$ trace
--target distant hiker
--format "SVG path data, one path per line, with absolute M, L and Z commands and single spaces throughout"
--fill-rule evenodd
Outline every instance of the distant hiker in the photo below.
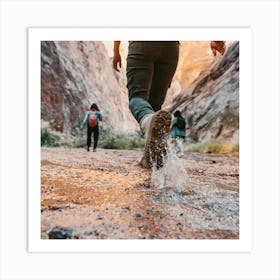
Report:
M 91 106 L 89 111 L 87 111 L 87 112 L 82 123 L 80 127 L 80 129 L 83 129 L 87 124 L 87 151 L 91 150 L 90 149 L 92 137 L 92 133 L 94 139 L 93 152 L 97 152 L 96 151 L 99 135 L 99 122 L 102 121 L 102 116 L 97 105 L 94 102 Z
M 179 41 L 129 41 L 126 75 L 127 77 L 127 85 L 129 96 L 129 107 L 132 114 L 139 124 L 141 129 L 145 136 L 146 140 L 144 154 L 139 164 L 145 168 L 149 168 L 153 166 L 162 167 L 164 163 L 164 158 L 167 152 L 167 138 L 170 131 L 171 121 L 172 117 L 170 113 L 160 109 L 163 103 L 168 89 L 170 85 L 177 66 L 179 54 Z M 114 47 L 113 68 L 118 71 L 122 64 L 119 49 L 121 41 L 114 41 Z M 223 49 L 224 41 L 217 41 L 212 46 L 212 51 L 216 49 L 218 51 Z
M 186 125 L 185 118 L 182 116 L 181 111 L 177 110 L 176 112 L 175 110 L 174 117 L 172 123 L 171 136 L 173 140 L 175 143 L 175 147 L 178 157 L 182 157 L 184 155 L 183 148 L 183 143 L 185 139 L 185 129 Z

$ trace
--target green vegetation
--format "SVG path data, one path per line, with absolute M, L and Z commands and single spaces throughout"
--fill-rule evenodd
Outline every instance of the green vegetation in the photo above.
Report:
M 98 147 L 106 149 L 115 149 L 138 150 L 142 150 L 145 144 L 145 140 L 140 131 L 133 133 L 121 133 L 108 129 L 101 129 L 100 132 Z M 65 139 L 58 132 L 53 131 L 49 128 L 41 128 L 41 146 L 50 147 L 63 147 L 82 148 L 86 147 L 86 136 L 82 137 L 67 138 Z M 200 143 L 188 145 L 184 145 L 184 152 L 195 152 L 213 154 L 239 154 L 239 143 L 234 143 L 222 141 L 211 141 L 204 143 Z
M 222 124 L 226 127 L 231 128 L 239 128 L 239 113 L 236 111 L 232 109 L 226 109 L 221 115 Z
M 184 147 L 185 152 L 195 152 L 213 154 L 239 154 L 239 143 L 235 143 L 219 141 L 210 141 L 208 142 L 188 145 Z
M 225 111 L 214 116 L 208 119 L 208 126 L 210 126 L 214 123 L 215 123 L 219 118 L 222 125 L 227 128 L 239 128 L 239 114 L 236 110 L 229 108 L 227 109 L 225 109 Z
M 76 148 L 82 148 L 86 147 L 86 137 L 82 138 L 78 138 L 80 137 L 77 138 L 76 137 L 72 143 L 72 146 Z
M 144 138 L 140 132 L 130 133 L 121 133 L 108 129 L 101 129 L 98 143 L 98 147 L 106 149 L 126 149 L 130 150 L 137 149 L 143 149 L 145 142 Z M 66 147 L 79 148 L 86 147 L 86 136 L 82 137 L 74 137 L 64 139 L 65 137 L 60 136 L 49 128 L 41 128 L 41 146 L 50 147 Z
M 51 131 L 47 128 L 42 128 L 41 131 L 41 146 L 50 147 L 55 147 L 59 146 L 60 137 L 58 135 Z
M 130 150 L 137 149 L 141 149 L 144 147 L 145 143 L 144 137 L 141 134 L 139 130 L 139 132 L 131 133 L 121 133 L 110 130 L 106 129 L 108 130 L 101 130 L 98 146 L 101 148 L 108 149 L 126 149 Z

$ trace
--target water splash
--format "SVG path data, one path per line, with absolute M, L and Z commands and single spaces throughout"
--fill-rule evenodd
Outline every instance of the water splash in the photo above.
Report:
M 159 169 L 156 168 L 156 164 L 153 164 L 152 169 L 151 184 L 159 189 L 167 188 L 178 192 L 182 192 L 186 189 L 188 181 L 188 175 L 182 163 L 182 160 L 177 157 L 175 152 L 171 149 L 164 157 L 164 166 Z

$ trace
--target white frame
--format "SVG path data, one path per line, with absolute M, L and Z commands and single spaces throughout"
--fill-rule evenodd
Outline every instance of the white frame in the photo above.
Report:
M 252 151 L 251 147 L 252 139 L 252 96 L 251 83 L 252 64 L 251 57 L 252 52 L 250 28 L 205 28 L 167 27 L 157 28 L 153 27 L 145 28 L 141 27 L 133 28 L 115 27 L 117 28 L 29 28 L 28 32 L 29 36 L 29 106 L 33 110 L 29 110 L 29 227 L 29 252 L 36 252 L 249 252 L 252 247 L 251 230 L 252 197 L 251 190 L 252 184 L 251 177 L 247 175 L 252 173 Z M 233 240 L 109 240 L 41 240 L 40 235 L 40 116 L 40 70 L 41 41 L 112 41 L 115 37 L 123 41 L 132 40 L 169 40 L 192 41 L 209 41 L 216 38 L 228 41 L 240 41 L 240 151 L 240 230 L 239 239 Z
M 0 53 L 1 57 L 0 70 L 1 78 L 0 89 L 0 168 L 0 279 L 11 280 L 19 279 L 38 280 L 65 279 L 69 280 L 116 279 L 158 279 L 226 280 L 224 279 L 273 280 L 280 280 L 280 221 L 279 163 L 280 121 L 279 77 L 280 73 L 279 62 L 280 36 L 280 4 L 278 0 L 135 0 L 99 0 L 59 0 L 0 0 Z M 28 137 L 27 112 L 34 109 L 27 106 L 28 95 L 27 80 L 28 69 L 27 50 L 28 44 L 27 27 L 79 27 L 116 26 L 143 26 L 232 27 L 250 27 L 252 31 L 252 55 L 253 67 L 252 80 L 253 96 L 252 100 L 253 160 L 253 182 L 252 249 L 250 253 L 212 253 L 138 254 L 134 253 L 126 254 L 66 253 L 29 253 L 27 245 L 28 219 L 28 162 L 27 143 Z M 10 112 L 19 112 L 25 120 L 18 129 L 18 139 L 9 136 L 13 134 L 13 123 L 18 115 Z

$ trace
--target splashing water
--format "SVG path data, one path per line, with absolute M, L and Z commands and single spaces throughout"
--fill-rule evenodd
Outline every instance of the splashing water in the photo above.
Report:
M 178 192 L 182 192 L 186 189 L 188 180 L 188 176 L 187 172 L 184 167 L 181 160 L 177 157 L 175 152 L 171 148 L 168 152 L 165 157 L 164 165 L 161 169 L 157 169 L 155 164 L 153 165 L 152 170 L 151 180 L 151 184 L 159 189 L 168 188 Z

